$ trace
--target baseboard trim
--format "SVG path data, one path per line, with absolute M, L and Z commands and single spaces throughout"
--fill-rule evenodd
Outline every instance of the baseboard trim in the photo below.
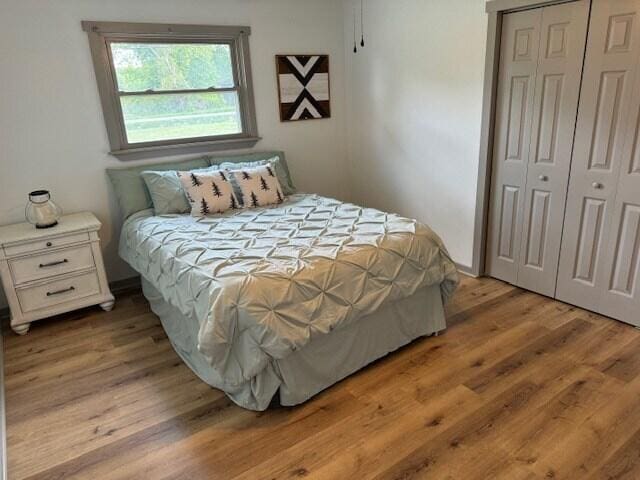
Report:
M 472 267 L 460 264 L 456 262 L 455 264 L 458 271 L 463 274 L 474 278 L 478 278 L 478 276 L 473 272 Z
M 115 296 L 123 294 L 133 290 L 140 290 L 141 286 L 141 277 L 139 276 L 132 277 L 112 282 L 109 284 L 111 292 Z

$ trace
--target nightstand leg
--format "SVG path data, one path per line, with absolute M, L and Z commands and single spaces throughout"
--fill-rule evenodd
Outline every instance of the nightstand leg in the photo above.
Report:
M 16 325 L 11 327 L 16 334 L 20 335 L 24 335 L 28 332 L 30 327 L 30 323 L 26 323 L 24 324 Z
M 115 300 L 110 300 L 112 301 L 105 302 L 100 304 L 100 306 L 103 310 L 108 312 L 112 310 L 114 306 L 115 302 Z

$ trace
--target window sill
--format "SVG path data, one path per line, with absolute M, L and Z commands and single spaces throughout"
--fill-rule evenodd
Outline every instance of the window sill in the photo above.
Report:
M 252 148 L 257 142 L 261 140 L 261 137 L 244 137 L 229 139 L 205 141 L 170 145 L 154 146 L 118 150 L 109 152 L 112 155 L 121 160 L 135 160 L 195 153 L 205 153 L 214 151 Z

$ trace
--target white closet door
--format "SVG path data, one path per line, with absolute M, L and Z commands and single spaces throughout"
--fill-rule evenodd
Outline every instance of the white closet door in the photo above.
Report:
M 625 144 L 621 158 L 620 171 L 612 212 L 612 226 L 607 244 L 604 249 L 603 265 L 598 282 L 605 287 L 600 313 L 640 326 L 640 75 L 637 68 L 636 78 L 631 105 L 631 117 L 626 127 Z
M 519 286 L 552 297 L 555 293 L 565 207 L 580 87 L 580 83 L 588 25 L 589 5 L 587 0 L 576 2 L 544 8 L 542 12 L 542 21 L 539 57 L 535 88 L 533 122 L 524 200 L 524 213 L 521 252 L 517 280 Z
M 638 219 L 640 208 L 639 170 L 637 160 L 637 138 L 639 91 L 637 80 L 638 63 L 640 59 L 640 0 L 598 0 L 593 2 L 572 166 L 556 296 L 561 300 L 596 311 L 602 312 L 633 323 L 638 323 Z
M 489 275 L 516 284 L 522 232 L 525 185 L 529 152 L 539 45 L 542 8 L 528 11 L 504 15 L 503 19 L 496 113 L 490 214 L 488 235 L 487 268 Z
M 576 2 L 505 15 L 503 21 L 492 181 L 492 200 L 490 213 L 487 264 L 490 275 L 543 294 L 554 296 L 570 165 L 589 10 L 588 0 L 581 0 Z

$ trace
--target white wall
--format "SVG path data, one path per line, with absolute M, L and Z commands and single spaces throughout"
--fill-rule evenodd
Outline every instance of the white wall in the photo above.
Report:
M 359 15 L 359 0 L 346 0 L 345 5 L 346 73 L 347 77 L 348 125 L 347 139 L 350 169 L 351 201 L 416 218 L 429 224 L 444 240 L 454 260 L 466 266 L 471 264 L 481 117 L 482 92 L 487 20 L 484 0 L 365 0 L 365 16 L 366 46 L 356 54 L 352 54 L 353 14 L 355 4 Z
M 344 171 L 346 160 L 345 146 L 343 4 L 339 0 L 0 0 L 0 225 L 23 220 L 23 211 L 28 192 L 37 188 L 49 188 L 55 200 L 68 212 L 92 210 L 104 224 L 101 234 L 109 278 L 115 280 L 132 276 L 133 272 L 116 256 L 120 218 L 104 172 L 106 167 L 123 163 L 105 153 L 109 150 L 86 34 L 81 29 L 80 20 L 248 25 L 252 27 L 250 42 L 259 132 L 263 138 L 255 149 L 281 149 L 286 151 L 294 179 L 300 189 L 340 197 L 345 186 L 335 182 L 336 174 Z M 333 119 L 283 124 L 279 122 L 274 54 L 299 52 L 330 54 Z M 0 291 L 0 307 L 6 305 Z
M 251 25 L 251 51 L 259 131 L 263 138 L 256 149 L 285 149 L 296 184 L 304 191 L 313 191 L 413 217 L 430 224 L 443 238 L 456 262 L 471 265 L 486 28 L 483 0 L 364 0 L 368 44 L 355 56 L 351 51 L 354 0 L 77 0 L 0 0 L 0 225 L 22 220 L 27 191 L 45 187 L 68 213 L 85 209 L 95 212 L 104 224 L 101 234 L 110 281 L 129 277 L 134 273 L 116 256 L 120 218 L 103 169 L 124 163 L 108 155 L 108 145 L 86 35 L 80 28 L 80 20 L 94 20 Z M 276 53 L 323 52 L 331 55 L 332 119 L 284 124 L 279 122 L 274 57 Z M 0 291 L 0 308 L 6 304 Z

